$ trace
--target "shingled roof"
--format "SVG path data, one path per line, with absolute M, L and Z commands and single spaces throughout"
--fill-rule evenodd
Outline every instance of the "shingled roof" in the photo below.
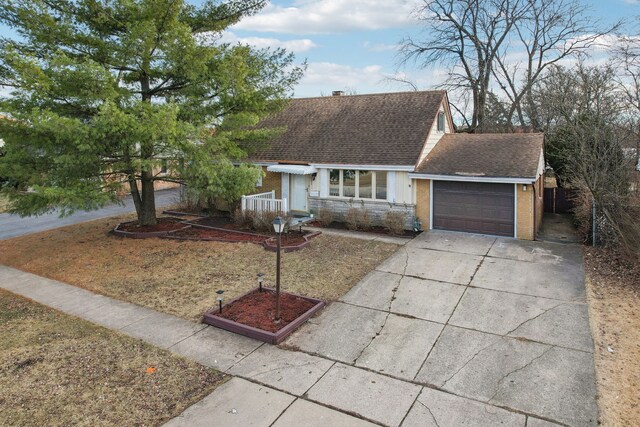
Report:
M 256 161 L 300 162 L 334 164 L 393 165 L 415 165 L 445 96 L 445 91 L 419 91 L 366 95 L 353 95 L 292 99 L 285 110 L 261 122 L 257 127 L 286 127 L 286 132 L 250 157 Z
M 417 173 L 437 175 L 519 178 L 536 178 L 538 170 L 541 151 L 543 147 L 544 137 L 543 133 L 515 134 L 445 134 L 416 170 Z

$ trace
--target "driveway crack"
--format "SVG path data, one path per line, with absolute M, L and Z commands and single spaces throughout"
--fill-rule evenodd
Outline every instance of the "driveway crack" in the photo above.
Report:
M 440 427 L 438 422 L 436 418 L 428 406 L 419 400 L 416 401 L 416 402 L 423 406 L 429 413 L 434 422 L 437 427 Z
M 567 303 L 559 303 L 549 308 L 544 310 L 540 313 L 537 315 L 522 322 L 514 328 L 503 335 L 508 336 L 513 333 L 521 327 L 527 323 L 535 320 L 552 310 L 556 308 L 566 304 Z
M 502 384 L 509 376 L 528 367 L 536 361 L 546 355 L 551 349 L 555 348 L 555 346 L 550 346 L 538 356 L 532 359 L 523 366 L 513 370 L 504 375 L 498 382 L 496 386 L 496 390 L 489 400 L 487 400 L 487 403 L 491 403 L 496 396 L 499 392 Z
M 391 314 L 391 307 L 398 289 L 401 281 L 405 276 L 407 268 L 408 268 L 409 256 L 407 249 L 404 246 L 400 249 L 405 252 L 406 257 L 405 260 L 405 264 L 402 275 L 399 278 L 396 285 L 392 290 L 392 294 L 388 308 L 386 311 L 386 316 L 383 323 L 381 327 L 376 334 L 372 337 L 370 341 L 362 350 L 359 354 L 353 361 L 354 365 L 358 360 L 364 353 L 373 343 L 376 338 L 380 335 L 384 328 Z
M 482 352 L 487 349 L 491 347 L 496 343 L 497 339 L 493 341 L 488 345 L 484 347 L 479 350 L 452 375 L 446 380 L 444 382 L 441 386 L 441 388 L 444 388 L 449 381 L 451 380 L 470 363 Z

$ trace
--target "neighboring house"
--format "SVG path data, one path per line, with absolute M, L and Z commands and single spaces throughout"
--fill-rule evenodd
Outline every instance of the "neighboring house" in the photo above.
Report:
M 380 224 L 386 211 L 397 211 L 405 214 L 405 227 L 410 230 L 418 221 L 423 229 L 441 229 L 517 237 L 521 239 L 534 239 L 542 216 L 543 134 L 454 134 L 446 91 L 427 91 L 363 95 L 356 95 L 293 99 L 285 110 L 261 122 L 260 127 L 285 127 L 286 131 L 252 156 L 251 161 L 263 167 L 265 174 L 256 191 L 275 191 L 277 198 L 287 198 L 290 212 L 315 213 L 324 208 L 343 216 L 352 207 L 367 209 L 374 222 Z

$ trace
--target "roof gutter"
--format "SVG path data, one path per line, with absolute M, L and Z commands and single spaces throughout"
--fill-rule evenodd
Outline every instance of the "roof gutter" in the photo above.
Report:
M 409 173 L 409 179 L 424 179 L 438 181 L 450 181 L 469 182 L 492 183 L 524 184 L 530 184 L 535 183 L 536 179 L 535 177 L 528 178 L 516 177 L 495 177 L 475 176 L 453 175 L 439 175 L 433 174 Z
M 359 165 L 351 164 L 331 164 L 311 163 L 309 165 L 317 168 L 328 169 L 344 169 L 355 170 L 390 171 L 411 172 L 416 169 L 414 166 L 402 165 L 367 165 L 357 164 Z

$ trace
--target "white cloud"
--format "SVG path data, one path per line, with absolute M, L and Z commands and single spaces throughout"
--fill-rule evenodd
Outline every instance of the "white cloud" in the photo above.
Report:
M 640 4 L 640 0 L 623 0 L 625 3 L 633 5 L 638 4 Z
M 305 52 L 318 46 L 312 40 L 306 39 L 282 40 L 274 38 L 250 37 L 239 37 L 231 31 L 225 31 L 222 35 L 215 33 L 206 33 L 198 35 L 202 43 L 220 43 L 239 44 L 247 45 L 258 48 L 283 48 L 290 52 L 299 53 Z
M 311 96 L 316 96 L 329 93 L 334 90 L 352 90 L 358 93 L 369 93 L 379 87 L 381 82 L 384 78 L 384 74 L 380 65 L 370 65 L 363 67 L 355 67 L 348 65 L 326 62 L 313 62 L 308 64 L 307 70 L 304 76 L 299 83 L 296 89 L 296 97 Z
M 363 45 L 366 50 L 372 52 L 376 52 L 395 51 L 399 50 L 401 46 L 398 44 L 373 43 L 373 42 L 366 41 Z
M 286 7 L 270 4 L 259 13 L 253 16 L 246 17 L 232 28 L 253 31 L 298 34 L 314 34 L 341 33 L 356 30 L 377 30 L 387 28 L 400 28 L 417 23 L 412 14 L 420 0 L 295 0 L 292 7 Z

